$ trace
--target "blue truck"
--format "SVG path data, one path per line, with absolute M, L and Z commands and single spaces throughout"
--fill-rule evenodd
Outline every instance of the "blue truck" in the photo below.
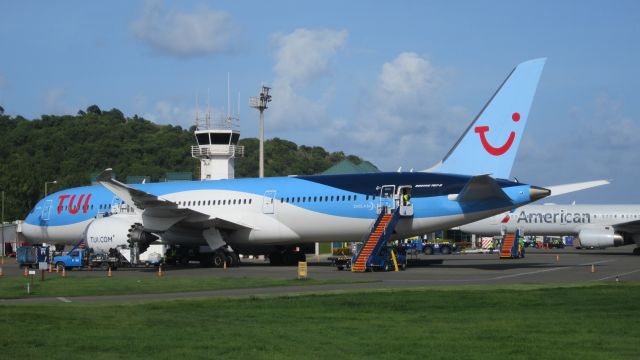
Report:
M 91 253 L 86 249 L 77 248 L 70 251 L 66 255 L 54 256 L 53 263 L 58 270 L 67 269 L 94 268 L 98 268 L 106 271 L 109 268 L 115 271 L 118 267 L 126 264 L 123 259 L 117 256 L 111 256 L 107 254 L 99 253 L 95 254 Z

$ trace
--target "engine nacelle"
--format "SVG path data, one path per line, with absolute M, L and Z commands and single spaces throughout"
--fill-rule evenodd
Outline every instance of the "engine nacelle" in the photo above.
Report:
M 84 236 L 85 243 L 96 252 L 108 252 L 110 248 L 127 247 L 131 244 L 131 241 L 147 245 L 157 239 L 155 235 L 145 232 L 137 222 L 138 218 L 130 216 L 122 216 L 114 215 L 108 217 L 100 218 L 95 220 L 88 225 L 85 231 Z
M 624 244 L 624 239 L 620 234 L 616 234 L 611 227 L 606 227 L 599 229 L 585 229 L 579 232 L 580 243 L 582 247 L 594 247 L 598 248 L 615 246 L 619 246 Z

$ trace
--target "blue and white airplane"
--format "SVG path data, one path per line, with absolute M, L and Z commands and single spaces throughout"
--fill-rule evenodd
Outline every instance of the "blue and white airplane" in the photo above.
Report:
M 383 208 L 390 209 L 403 206 L 403 213 L 394 230 L 393 239 L 405 238 L 486 218 L 524 205 L 551 194 L 547 189 L 508 180 L 545 60 L 537 59 L 522 63 L 514 69 L 442 161 L 428 171 L 320 176 L 302 176 L 126 185 L 113 179 L 109 168 L 98 177 L 100 185 L 68 189 L 47 196 L 38 202 L 24 221 L 23 234 L 32 243 L 74 244 L 83 239 L 87 245 L 98 251 L 126 245 L 129 240 L 144 248 L 154 241 L 180 246 L 207 247 L 208 253 L 201 253 L 202 261 L 220 266 L 225 260 L 231 266 L 238 264 L 237 254 L 269 254 L 272 263 L 281 263 L 283 258 L 297 261 L 304 257 L 291 251 L 298 246 L 308 250 L 316 242 L 357 241 L 366 236 Z M 404 194 L 411 194 L 410 202 L 403 202 Z

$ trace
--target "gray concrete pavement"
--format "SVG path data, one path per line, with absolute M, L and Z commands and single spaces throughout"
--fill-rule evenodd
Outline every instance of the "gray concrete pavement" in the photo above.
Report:
M 390 272 L 355 273 L 335 270 L 324 257 L 318 263 L 313 256 L 309 257 L 308 277 L 318 279 L 347 279 L 372 281 L 367 283 L 301 286 L 225 290 L 185 293 L 109 296 L 94 296 L 66 298 L 39 298 L 8 300 L 0 300 L 0 304 L 104 302 L 148 301 L 174 299 L 249 296 L 338 291 L 367 290 L 469 284 L 513 284 L 572 283 L 601 281 L 606 282 L 619 281 L 640 281 L 640 257 L 631 255 L 633 246 L 601 250 L 554 249 L 550 250 L 528 249 L 525 259 L 499 260 L 497 254 L 469 254 L 418 256 L 406 271 Z M 271 267 L 267 262 L 256 260 L 245 260 L 241 267 L 226 270 L 193 266 L 166 269 L 166 276 L 214 277 L 259 277 L 288 279 L 297 277 L 297 267 Z M 157 269 L 118 269 L 113 276 L 156 276 Z M 3 265 L 5 276 L 19 276 L 21 272 L 14 263 Z M 96 275 L 97 271 L 69 271 L 66 275 L 72 277 L 79 276 Z

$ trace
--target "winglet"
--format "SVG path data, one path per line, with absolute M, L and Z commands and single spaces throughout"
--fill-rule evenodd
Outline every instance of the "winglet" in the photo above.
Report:
M 518 65 L 510 74 L 472 122 L 456 143 L 439 163 L 424 171 L 429 172 L 450 173 L 472 175 L 491 174 L 496 178 L 508 179 L 510 174 L 525 127 L 536 90 L 546 59 L 541 58 L 524 62 Z

